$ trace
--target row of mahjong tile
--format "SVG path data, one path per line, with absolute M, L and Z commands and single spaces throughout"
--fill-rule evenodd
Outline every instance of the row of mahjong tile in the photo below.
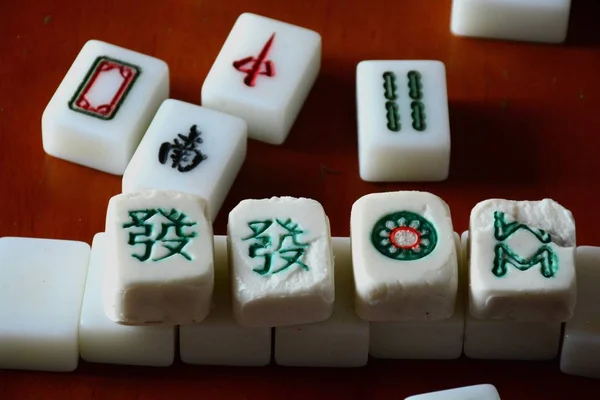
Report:
M 85 44 L 46 108 L 42 118 L 43 149 L 50 155 L 113 174 L 123 175 L 123 192 L 146 188 L 186 191 L 207 198 L 212 216 L 216 215 L 245 158 L 247 137 L 275 144 L 284 142 L 320 70 L 321 38 L 316 32 L 252 14 L 244 14 L 239 17 L 202 86 L 202 107 L 169 99 L 169 67 L 164 61 L 123 48 L 93 40 Z M 363 179 L 373 181 L 406 180 L 444 180 L 448 174 L 450 155 L 450 136 L 444 64 L 437 61 L 363 61 L 357 68 L 358 123 L 360 174 Z
M 227 236 L 214 236 L 215 294 L 210 314 L 201 323 L 177 327 L 169 326 L 125 326 L 111 321 L 105 314 L 103 298 L 103 276 L 107 266 L 107 235 L 101 232 L 95 236 L 91 248 L 85 243 L 44 239 L 0 238 L 0 354 L 0 368 L 69 371 L 77 368 L 79 356 L 89 362 L 132 365 L 167 366 L 174 362 L 177 337 L 179 339 L 180 357 L 185 363 L 203 365 L 260 366 L 269 364 L 273 347 L 275 363 L 285 366 L 328 367 L 357 367 L 367 364 L 369 353 L 376 358 L 403 359 L 456 359 L 464 352 L 469 358 L 534 360 L 554 358 L 559 350 L 561 324 L 481 320 L 473 318 L 466 310 L 463 299 L 468 286 L 466 270 L 468 233 L 464 232 L 461 241 L 455 233 L 460 275 L 459 295 L 454 314 L 451 318 L 438 321 L 386 322 L 366 322 L 353 312 L 354 292 L 350 238 L 332 238 L 331 242 L 335 259 L 335 303 L 332 315 L 328 320 L 317 323 L 275 328 L 252 328 L 239 325 L 233 316 L 227 241 Z M 600 248 L 584 247 L 577 251 L 578 273 L 581 281 L 576 316 L 566 324 L 560 368 L 566 373 L 600 378 L 598 327 L 588 322 L 598 318 L 596 286 L 600 283 Z
M 209 312 L 213 286 L 212 230 L 204 199 L 180 192 L 151 190 L 117 195 L 110 200 L 106 220 L 108 243 L 107 280 L 105 284 L 106 314 L 115 322 L 131 325 L 163 324 L 180 325 L 200 322 Z M 367 322 L 435 321 L 451 318 L 454 312 L 458 285 L 458 265 L 449 206 L 437 196 L 423 192 L 391 192 L 367 195 L 356 201 L 352 209 L 350 224 L 356 293 L 356 314 Z M 319 322 L 330 318 L 335 300 L 333 262 L 328 219 L 322 206 L 312 199 L 272 198 L 243 201 L 229 213 L 228 232 L 232 268 L 233 310 L 239 324 L 250 327 L 275 327 Z M 560 323 L 571 318 L 575 305 L 576 288 L 574 263 L 575 245 L 575 225 L 571 213 L 556 202 L 547 199 L 536 202 L 489 200 L 479 203 L 472 211 L 470 225 L 470 312 L 475 317 L 484 319 Z

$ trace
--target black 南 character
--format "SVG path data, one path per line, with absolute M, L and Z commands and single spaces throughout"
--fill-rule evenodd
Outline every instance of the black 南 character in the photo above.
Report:
M 198 145 L 204 142 L 200 135 L 202 134 L 197 129 L 197 125 L 193 125 L 188 135 L 178 134 L 179 139 L 175 138 L 173 143 L 164 142 L 160 147 L 158 157 L 161 164 L 164 164 L 168 161 L 169 155 L 172 160 L 171 168 L 177 168 L 178 171 L 183 172 L 191 171 L 208 157 L 198 149 Z

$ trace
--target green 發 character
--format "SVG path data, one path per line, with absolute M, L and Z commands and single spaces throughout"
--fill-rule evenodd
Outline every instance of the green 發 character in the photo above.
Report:
M 145 209 L 129 211 L 130 221 L 122 225 L 123 228 L 130 230 L 128 244 L 132 246 L 144 246 L 141 254 L 132 254 L 133 257 L 143 262 L 150 261 L 157 262 L 178 255 L 190 261 L 194 258 L 184 250 L 193 238 L 197 237 L 198 233 L 191 228 L 197 223 L 189 220 L 187 215 L 173 208 L 169 211 L 161 208 L 155 209 Z M 157 243 L 165 250 L 162 255 L 153 257 Z
M 309 271 L 309 266 L 304 263 L 304 257 L 311 244 L 307 243 L 303 243 L 299 240 L 299 236 L 305 233 L 298 225 L 290 219 L 284 221 L 279 219 L 269 219 L 265 220 L 248 222 L 248 226 L 253 233 L 241 240 L 246 241 L 251 241 L 249 248 L 249 256 L 252 258 L 262 258 L 262 265 L 252 270 L 260 275 L 276 274 L 286 270 L 295 265 L 304 270 Z
M 515 221 L 510 223 L 506 221 L 505 213 L 497 211 L 494 214 L 494 236 L 500 243 L 496 244 L 494 250 L 494 258 L 492 272 L 496 277 L 504 277 L 508 272 L 508 266 L 510 265 L 520 271 L 525 271 L 537 265 L 540 265 L 540 273 L 546 278 L 550 278 L 556 275 L 558 268 L 558 258 L 554 250 L 549 244 L 551 240 L 550 234 L 544 230 L 532 228 L 527 225 Z M 510 246 L 503 242 L 520 230 L 526 231 L 535 236 L 538 241 L 542 244 L 531 257 L 525 258 L 516 253 Z

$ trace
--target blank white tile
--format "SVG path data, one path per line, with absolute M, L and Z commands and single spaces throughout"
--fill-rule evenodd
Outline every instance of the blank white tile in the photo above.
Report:
M 89 362 L 115 364 L 139 365 L 148 366 L 168 366 L 173 363 L 174 357 L 176 335 L 176 328 L 164 326 L 124 326 L 109 320 L 104 311 L 102 289 L 103 278 L 105 263 L 105 233 L 99 233 L 94 236 L 92 246 L 79 329 L 79 346 L 82 359 Z
M 568 374 L 600 379 L 600 290 L 600 247 L 581 246 L 577 248 L 576 257 L 576 264 L 578 287 L 577 304 L 573 318 L 566 323 L 562 348 L 560 367 L 563 372 Z
M 461 277 L 454 313 L 451 318 L 435 321 L 420 321 L 389 323 L 371 322 L 370 345 L 370 354 L 374 357 L 388 359 L 456 359 L 462 355 L 464 328 L 464 295 L 466 291 Z M 460 254 L 460 239 L 455 232 L 454 237 L 456 248 L 456 254 Z M 459 278 L 462 273 L 462 269 L 459 265 Z
M 557 43 L 563 42 L 567 35 L 569 19 L 571 0 L 453 0 L 451 23 L 451 31 L 456 35 L 523 41 Z
M 163 102 L 123 175 L 122 188 L 124 193 L 147 189 L 174 190 L 189 193 L 202 197 L 207 200 L 211 220 L 215 219 L 246 157 L 247 125 L 242 119 L 203 107 L 172 99 Z
M 76 369 L 79 362 L 78 331 L 81 308 L 90 251 L 90 247 L 86 243 L 72 241 L 5 237 L 0 239 L 0 368 L 54 371 L 72 371 Z
M 561 331 L 561 322 L 523 322 L 496 320 L 475 319 L 470 313 L 466 311 L 465 331 L 463 348 L 466 356 L 473 359 L 531 360 L 549 360 L 554 358 L 558 353 Z M 469 231 L 463 233 L 461 241 L 464 261 L 469 260 L 468 252 L 469 242 Z
M 440 181 L 446 179 L 449 171 L 450 155 L 450 130 L 445 66 L 442 62 L 429 60 L 371 60 L 360 62 L 357 67 L 356 88 L 359 158 L 359 171 L 361 179 L 368 181 Z
M 318 33 L 304 28 L 254 14 L 244 13 L 238 18 L 206 78 L 202 88 L 202 105 L 217 110 L 243 118 L 248 124 L 250 138 L 273 144 L 283 144 L 316 79 L 320 69 L 321 55 L 321 38 Z
M 480 384 L 482 385 L 477 385 L 457 388 L 412 396 L 405 399 L 406 400 L 501 400 L 497 390 L 493 385 L 487 384 Z
M 50 155 L 92 168 L 113 174 L 122 175 L 144 133 L 161 102 L 169 96 L 169 68 L 164 61 L 134 51 L 96 40 L 90 40 L 84 45 L 44 111 L 42 118 L 42 135 L 44 150 Z
M 328 320 L 317 323 L 275 328 L 275 360 L 277 364 L 287 366 L 316 367 L 358 367 L 366 365 L 368 360 L 369 338 L 369 323 L 359 318 L 354 311 L 354 282 L 352 266 L 350 238 L 333 237 L 332 244 L 335 260 L 335 302 L 332 316 Z
M 190 364 L 210 365 L 245 366 L 264 366 L 269 364 L 271 356 L 271 328 L 249 328 L 238 325 L 233 316 L 231 290 L 226 236 L 214 236 L 215 269 L 215 288 L 213 298 L 213 306 L 208 316 L 202 323 L 180 326 L 180 356 L 183 362 Z

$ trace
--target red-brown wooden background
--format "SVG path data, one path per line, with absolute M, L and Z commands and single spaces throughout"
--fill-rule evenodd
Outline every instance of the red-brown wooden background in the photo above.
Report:
M 569 37 L 565 45 L 542 45 L 456 38 L 449 33 L 450 0 L 305 0 L 299 1 L 255 0 L 90 1 L 0 0 L 0 236 L 27 236 L 82 240 L 89 243 L 95 233 L 103 230 L 107 199 L 120 192 L 120 178 L 45 156 L 41 141 L 41 113 L 84 42 L 94 37 L 166 60 L 171 70 L 171 97 L 199 104 L 201 84 L 238 14 L 250 11 L 317 30 L 323 37 L 322 71 L 285 145 L 272 146 L 250 141 L 247 159 L 215 223 L 215 233 L 225 234 L 227 212 L 242 199 L 284 195 L 311 197 L 320 201 L 330 217 L 333 235 L 348 235 L 350 208 L 357 198 L 371 192 L 405 189 L 429 190 L 449 202 L 457 232 L 467 229 L 469 211 L 475 203 L 486 198 L 537 199 L 550 196 L 572 210 L 578 223 L 578 244 L 600 245 L 599 221 L 600 134 L 600 3 L 592 0 L 574 0 Z M 217 398 L 221 399 L 394 398 L 457 386 L 488 382 L 497 385 L 503 399 L 534 399 L 597 398 L 600 382 L 560 374 L 557 362 L 457 361 L 370 361 L 366 369 L 326 369 L 193 367 L 176 362 L 172 368 L 160 369 L 81 363 L 77 372 L 64 374 L 0 370 L 0 399 L 25 398 L 89 399 Z M 364 59 L 438 59 L 446 63 L 452 136 L 451 176 L 446 182 L 429 184 L 371 184 L 359 180 L 355 112 L 355 64 Z

